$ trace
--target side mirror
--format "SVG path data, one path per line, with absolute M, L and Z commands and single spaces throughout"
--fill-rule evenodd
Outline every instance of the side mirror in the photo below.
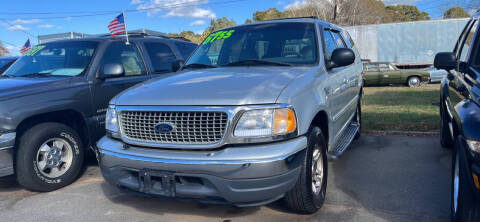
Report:
M 123 76 L 125 73 L 123 65 L 119 63 L 108 63 L 110 64 L 105 64 L 101 73 L 99 76 L 100 79 L 112 78 L 117 77 Z
M 176 61 L 172 62 L 172 71 L 175 72 L 179 71 L 182 66 L 183 66 L 185 62 L 182 60 L 174 60 Z
M 455 69 L 456 69 L 458 62 L 454 53 L 450 52 L 441 52 L 436 55 L 434 61 L 434 67 L 438 69 L 443 69 L 447 71 L 449 71 Z
M 333 51 L 331 58 L 327 63 L 327 69 L 331 69 L 334 68 L 347 66 L 353 64 L 355 61 L 355 54 L 352 49 L 346 48 L 338 48 Z

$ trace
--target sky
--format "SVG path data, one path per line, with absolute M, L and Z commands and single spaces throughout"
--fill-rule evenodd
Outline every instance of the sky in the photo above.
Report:
M 13 1 L 3 1 L 0 10 L 0 41 L 10 49 L 12 55 L 18 55 L 19 48 L 30 38 L 32 44 L 37 44 L 37 35 L 71 32 L 91 34 L 108 33 L 107 24 L 122 11 L 125 10 L 126 20 L 128 30 L 139 29 L 149 29 L 167 33 L 178 32 L 189 30 L 200 33 L 207 27 L 211 18 L 227 17 L 234 20 L 241 25 L 247 18 L 251 18 L 254 11 L 265 10 L 274 7 L 283 10 L 290 5 L 300 3 L 304 0 L 78 0 L 74 1 L 70 0 L 15 0 Z M 405 4 L 417 5 L 420 10 L 429 12 L 432 18 L 439 18 L 445 9 L 456 1 L 463 0 L 382 0 L 386 5 Z M 153 7 L 158 8 L 154 10 L 141 10 Z M 94 16 L 82 16 L 84 15 L 96 15 Z

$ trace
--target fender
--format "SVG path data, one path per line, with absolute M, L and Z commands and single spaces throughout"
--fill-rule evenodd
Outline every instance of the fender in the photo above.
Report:
M 455 106 L 456 115 L 454 117 L 456 124 L 458 132 L 465 137 L 465 139 L 477 140 L 480 141 L 480 129 L 477 127 L 480 126 L 480 106 L 471 100 L 464 100 Z

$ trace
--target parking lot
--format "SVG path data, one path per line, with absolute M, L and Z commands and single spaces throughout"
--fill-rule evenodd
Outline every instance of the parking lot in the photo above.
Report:
M 172 201 L 123 193 L 105 182 L 94 162 L 89 166 L 78 181 L 68 187 L 49 193 L 35 193 L 27 191 L 18 186 L 13 177 L 0 178 L 0 221 L 449 221 L 450 181 L 450 151 L 441 148 L 437 138 L 405 137 L 386 136 L 382 137 L 364 136 L 359 141 L 355 141 L 343 157 L 329 165 L 329 171 L 326 202 L 322 209 L 315 215 L 296 215 L 291 213 L 279 202 L 260 207 L 238 208 L 234 207 Z

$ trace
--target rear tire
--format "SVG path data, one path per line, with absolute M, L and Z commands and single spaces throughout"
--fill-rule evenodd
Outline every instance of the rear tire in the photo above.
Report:
M 420 78 L 416 76 L 411 76 L 413 77 L 409 77 L 407 81 L 407 85 L 410 87 L 411 87 L 415 88 L 420 86 L 421 84 L 421 80 Z
M 77 133 L 71 128 L 63 124 L 57 123 L 43 123 L 32 127 L 28 130 L 20 137 L 16 159 L 15 171 L 18 183 L 28 190 L 43 192 L 52 191 L 71 184 L 77 177 L 83 165 L 85 156 L 82 141 Z
M 475 200 L 475 195 L 474 191 L 472 187 L 469 183 L 471 175 L 470 176 L 467 172 L 464 153 L 462 151 L 466 145 L 461 144 L 461 139 L 457 138 L 455 144 L 455 149 L 453 153 L 452 160 L 452 176 L 451 213 L 452 221 L 457 222 L 474 222 L 480 220 L 480 203 Z
M 328 172 L 328 166 L 326 154 L 327 145 L 320 128 L 316 127 L 312 127 L 308 134 L 308 142 L 305 159 L 301 167 L 300 175 L 294 188 L 286 193 L 284 200 L 287 206 L 295 212 L 302 214 L 312 214 L 319 210 L 322 206 L 325 200 Z

